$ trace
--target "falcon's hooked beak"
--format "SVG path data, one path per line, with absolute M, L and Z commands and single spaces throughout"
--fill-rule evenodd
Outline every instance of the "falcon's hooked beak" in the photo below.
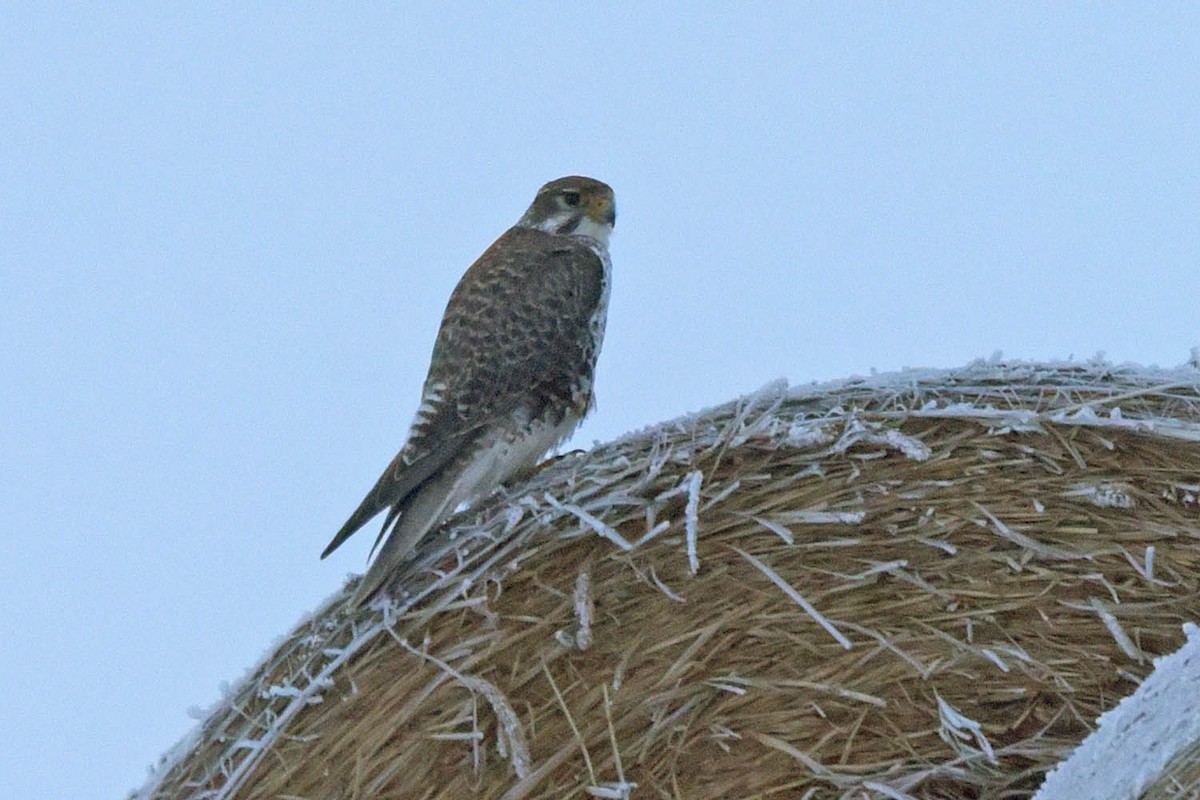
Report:
M 570 221 L 564 224 L 564 229 L 569 227 L 571 235 L 587 236 L 606 246 L 615 225 L 616 215 L 615 202 L 610 191 L 606 193 L 597 193 L 587 197 L 583 205 L 582 214 L 577 213 Z
M 587 210 L 588 216 L 598 223 L 605 224 L 610 227 L 615 227 L 616 217 L 616 211 L 615 202 L 612 197 L 596 196 L 591 201 Z

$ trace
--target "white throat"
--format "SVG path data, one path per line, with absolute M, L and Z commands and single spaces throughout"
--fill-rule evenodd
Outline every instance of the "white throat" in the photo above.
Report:
M 592 239 L 599 243 L 601 247 L 607 249 L 610 237 L 613 230 L 613 226 L 606 223 L 602 223 L 596 222 L 589 218 L 584 217 L 576 228 L 570 235 L 575 236 L 587 237 Z
M 601 249 L 607 249 L 613 226 L 602 222 L 597 222 L 583 215 L 573 230 L 566 234 L 560 233 L 560 229 L 575 215 L 564 213 L 554 215 L 531 225 L 523 218 L 519 224 L 523 223 L 528 227 L 555 235 L 564 235 L 592 240 L 598 244 Z

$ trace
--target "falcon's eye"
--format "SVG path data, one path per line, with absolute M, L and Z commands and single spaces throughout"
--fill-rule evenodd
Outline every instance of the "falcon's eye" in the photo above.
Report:
M 577 191 L 565 191 L 562 195 L 563 202 L 568 206 L 573 207 L 577 207 L 581 201 L 581 194 Z

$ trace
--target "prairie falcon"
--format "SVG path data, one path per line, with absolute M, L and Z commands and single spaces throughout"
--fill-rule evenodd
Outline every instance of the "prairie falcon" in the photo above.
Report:
M 379 512 L 389 509 L 375 545 L 383 544 L 356 591 L 354 603 L 361 604 L 385 587 L 419 540 L 465 502 L 487 494 L 509 478 L 532 468 L 543 454 L 567 438 L 593 405 L 592 384 L 596 359 L 602 343 L 611 276 L 608 242 L 616 217 L 613 192 L 608 185 L 588 177 L 570 176 L 543 185 L 525 214 L 472 264 L 453 291 L 439 328 L 421 398 L 406 443 L 321 555 L 326 557 Z

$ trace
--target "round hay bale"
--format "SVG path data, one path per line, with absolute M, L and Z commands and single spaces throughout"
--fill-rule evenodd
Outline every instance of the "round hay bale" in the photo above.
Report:
M 1135 690 L 1157 656 L 1180 648 L 1184 622 L 1200 620 L 1200 371 L 979 362 L 959 370 L 900 373 L 790 390 L 780 382 L 735 402 L 571 455 L 449 521 L 398 582 L 392 605 L 354 611 L 346 588 L 297 629 L 162 763 L 142 798 L 850 798 L 1014 798 L 1031 796 L 1047 773 L 1091 731 L 1098 716 Z M 1200 792 L 1194 756 L 1175 772 L 1188 782 L 1178 798 Z

